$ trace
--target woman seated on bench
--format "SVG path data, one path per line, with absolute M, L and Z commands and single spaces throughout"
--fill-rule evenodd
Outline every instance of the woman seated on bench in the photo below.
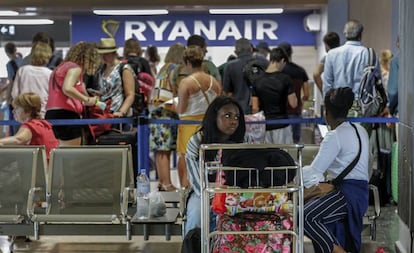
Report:
M 358 124 L 354 124 L 355 128 L 347 120 L 348 111 L 351 107 L 354 100 L 354 94 L 351 88 L 346 87 L 329 90 L 324 99 L 326 111 L 325 118 L 331 129 L 323 139 L 318 153 L 311 165 L 303 167 L 304 187 L 309 188 L 324 180 L 323 174 L 328 173 L 328 181 L 336 178 L 355 158 L 356 164 L 336 187 L 336 189 L 321 197 L 308 200 L 304 207 L 304 227 L 305 235 L 311 239 L 316 253 L 327 253 L 360 252 L 361 244 L 362 220 L 368 206 L 368 175 L 369 139 L 366 130 Z M 361 153 L 358 160 L 359 149 Z
M 243 143 L 245 134 L 245 126 L 244 115 L 241 106 L 232 98 L 223 96 L 219 96 L 212 101 L 207 110 L 201 125 L 201 129 L 193 135 L 188 143 L 185 157 L 188 171 L 188 177 L 191 184 L 191 192 L 187 203 L 187 220 L 185 228 L 185 235 L 192 229 L 197 227 L 201 227 L 201 191 L 200 178 L 199 155 L 200 146 L 203 144 L 218 143 Z M 213 152 L 208 152 L 205 157 L 211 161 L 217 157 L 217 153 Z
M 46 150 L 47 159 L 49 160 L 49 154 L 50 150 L 58 146 L 58 140 L 56 139 L 52 130 L 52 126 L 47 120 L 42 120 L 40 116 L 41 106 L 41 100 L 38 94 L 32 93 L 23 93 L 15 98 L 13 102 L 14 111 L 13 109 L 14 119 L 20 123 L 21 125 L 17 133 L 13 136 L 5 137 L 0 140 L 0 146 L 5 145 L 44 145 Z

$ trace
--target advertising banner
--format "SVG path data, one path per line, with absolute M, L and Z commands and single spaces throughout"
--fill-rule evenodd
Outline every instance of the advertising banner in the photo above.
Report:
M 105 16 L 78 14 L 72 15 L 72 27 L 71 42 L 75 43 L 79 41 L 93 41 L 97 42 L 104 37 L 111 37 L 115 38 L 118 45 L 122 45 L 125 40 L 133 37 L 137 38 L 142 46 L 154 45 L 160 47 L 167 47 L 176 42 L 180 42 L 186 45 L 186 39 L 193 34 L 198 34 L 202 36 L 206 39 L 208 46 L 234 46 L 234 41 L 242 37 L 249 39 L 254 45 L 261 41 L 265 41 L 272 45 L 276 45 L 283 41 L 287 41 L 296 46 L 306 46 L 315 45 L 315 33 L 305 31 L 303 23 L 305 18 L 310 12 L 296 12 L 291 13 L 264 15 L 215 15 L 194 13 L 161 15 L 151 16 Z

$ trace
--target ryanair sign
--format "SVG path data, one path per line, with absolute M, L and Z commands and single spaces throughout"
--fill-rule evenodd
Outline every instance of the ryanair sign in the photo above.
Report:
M 142 46 L 152 45 L 161 46 L 169 46 L 176 42 L 186 43 L 186 39 L 193 34 L 198 34 L 205 37 L 209 46 L 234 46 L 235 40 L 243 37 L 251 40 L 254 45 L 259 41 L 267 41 L 271 44 L 275 45 L 282 41 L 288 41 L 294 45 L 315 45 L 315 33 L 305 31 L 303 23 L 305 17 L 310 12 L 299 12 L 297 13 L 291 13 L 272 15 L 220 15 L 198 14 L 177 14 L 154 16 L 107 16 L 85 15 L 72 15 L 72 44 L 81 41 L 97 41 L 103 37 L 112 37 L 116 39 L 118 45 L 122 45 L 124 40 L 134 37 L 139 40 Z

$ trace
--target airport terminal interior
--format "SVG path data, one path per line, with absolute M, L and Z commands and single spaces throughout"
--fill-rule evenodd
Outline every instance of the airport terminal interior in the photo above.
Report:
M 292 61 L 302 66 L 309 77 L 311 96 L 303 105 L 302 117 L 311 119 L 302 124 L 302 143 L 306 146 L 320 143 L 324 130 L 317 119 L 322 117 L 322 96 L 313 79 L 313 72 L 326 53 L 322 38 L 329 30 L 338 32 L 342 43 L 345 39 L 342 33 L 344 24 L 351 19 L 360 20 L 364 25 L 362 43 L 379 51 L 389 49 L 392 54 L 400 56 L 400 90 L 407 91 L 399 93 L 400 106 L 398 118 L 392 118 L 399 122 L 398 132 L 394 133 L 398 140 L 397 149 L 398 170 L 394 176 L 398 178 L 396 186 L 387 185 L 390 195 L 380 208 L 380 215 L 375 218 L 376 227 L 372 228 L 372 218 L 363 228 L 361 253 L 414 253 L 413 239 L 414 231 L 414 186 L 412 150 L 414 141 L 412 100 L 414 89 L 410 84 L 414 82 L 414 73 L 408 66 L 412 67 L 414 32 L 413 22 L 414 2 L 407 0 L 259 0 L 253 2 L 246 0 L 231 1 L 227 0 L 153 0 L 149 3 L 129 0 L 87 0 L 57 1 L 0 0 L 0 92 L 7 79 L 6 64 L 9 60 L 3 48 L 7 42 L 15 42 L 19 52 L 25 55 L 30 54 L 32 35 L 39 31 L 49 33 L 55 40 L 56 51 L 64 56 L 73 44 L 83 40 L 97 42 L 105 36 L 116 39 L 118 55 L 122 55 L 124 41 L 131 37 L 137 38 L 144 50 L 151 45 L 157 46 L 161 58 L 158 67 L 162 66 L 169 46 L 175 42 L 186 43 L 186 36 L 192 33 L 201 33 L 207 38 L 208 50 L 206 58 L 218 66 L 224 63 L 229 55 L 234 54 L 234 40 L 246 36 L 254 46 L 265 40 L 272 49 L 282 41 L 291 41 L 293 52 Z M 45 228 L 40 227 L 38 239 L 30 230 L 30 236 L 9 236 L 6 231 L 13 231 L 20 235 L 29 229 L 24 226 L 15 230 L 0 219 L 0 253 L 18 252 L 43 253 L 84 253 L 181 252 L 182 237 L 181 233 L 183 221 L 179 215 L 175 215 L 175 219 L 165 227 L 135 229 L 131 239 L 124 235 L 124 227 L 117 229 L 116 235 L 105 235 L 105 231 L 93 236 L 93 224 L 85 229 L 92 235 L 77 235 L 76 226 L 68 231 L 68 235 L 59 235 L 59 229 L 52 226 Z M 91 12 L 98 9 L 107 10 L 146 10 L 155 9 L 168 10 L 167 13 L 141 16 L 136 14 L 130 16 L 120 14 L 99 16 Z M 2 16 L 1 10 L 10 10 L 18 12 L 17 21 L 28 18 L 37 18 L 53 20 L 52 25 L 18 25 L 7 21 L 10 17 Z M 220 9 L 238 8 L 257 11 L 246 15 L 210 15 L 209 9 Z M 158 186 L 156 171 L 147 160 L 138 164 L 146 167 L 150 174 L 151 190 L 155 191 Z M 0 138 L 8 135 L 8 122 L 5 117 L 5 110 L 0 106 Z M 180 186 L 174 152 L 171 164 L 171 177 L 173 185 Z M 179 189 L 168 204 L 173 211 L 182 205 L 181 193 Z M 283 8 L 283 14 L 257 14 L 258 8 L 263 9 Z M 304 238 L 304 253 L 314 253 L 313 246 L 309 238 Z M 375 206 L 371 203 L 367 215 L 376 215 Z M 398 201 L 394 201 L 391 187 L 399 192 Z M 5 105 L 4 92 L 0 98 L 0 104 Z M 370 174 L 376 162 L 370 161 Z M 144 238 L 144 234 L 149 231 L 149 238 Z M 36 229 L 36 224 L 26 224 Z M 153 153 L 148 155 L 153 159 Z M 391 170 L 387 176 L 391 177 Z M 130 205 L 129 212 L 133 212 Z

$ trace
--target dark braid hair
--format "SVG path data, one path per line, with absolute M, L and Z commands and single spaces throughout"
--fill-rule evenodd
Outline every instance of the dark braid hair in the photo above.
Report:
M 326 94 L 324 100 L 326 109 L 330 114 L 333 118 L 346 118 L 349 110 L 352 106 L 355 96 L 351 88 L 347 87 L 339 87 L 341 88 L 330 89 Z

